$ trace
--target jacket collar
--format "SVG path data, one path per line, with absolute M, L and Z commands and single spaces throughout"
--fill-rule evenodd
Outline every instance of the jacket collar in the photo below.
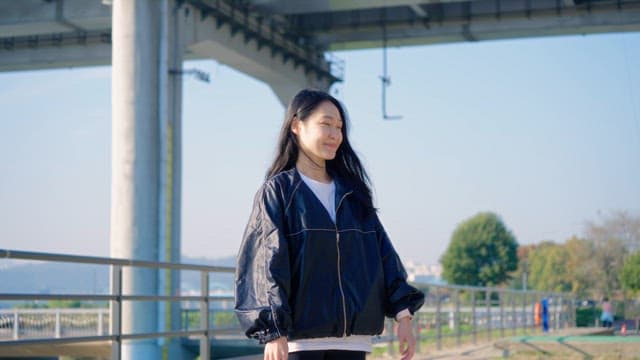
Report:
M 340 177 L 334 176 L 333 178 L 336 188 L 336 207 L 340 201 L 346 196 L 350 194 L 354 191 L 352 186 L 346 181 Z M 298 184 L 303 181 L 301 177 L 297 168 L 293 167 L 290 171 L 292 172 L 293 179 L 293 183 L 296 188 Z

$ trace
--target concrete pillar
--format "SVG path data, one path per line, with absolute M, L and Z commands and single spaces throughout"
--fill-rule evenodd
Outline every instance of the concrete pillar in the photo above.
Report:
M 111 253 L 113 257 L 143 260 L 179 262 L 181 140 L 180 114 L 181 110 L 181 79 L 178 71 L 181 67 L 182 44 L 178 41 L 177 8 L 173 0 L 114 0 L 112 11 L 112 162 Z M 122 333 L 164 332 L 179 328 L 179 304 L 135 301 L 123 303 Z M 179 290 L 179 279 L 175 271 L 156 270 L 125 267 L 123 275 L 123 293 L 151 295 L 177 294 Z M 180 357 L 172 356 L 179 347 L 176 342 L 162 339 L 124 340 L 122 348 L 122 359 L 171 359 Z
M 159 111 L 161 146 L 159 208 L 158 206 L 159 230 L 159 260 L 163 262 L 180 262 L 181 166 L 181 137 L 182 131 L 181 122 L 182 78 L 182 56 L 185 45 L 183 30 L 189 13 L 185 8 L 176 7 L 176 0 L 160 0 L 161 5 L 160 30 L 161 34 L 159 68 Z M 168 332 L 180 329 L 180 302 L 159 302 L 158 307 L 158 332 Z M 158 279 L 158 294 L 167 295 L 180 295 L 179 270 L 159 270 Z M 163 360 L 186 358 L 178 337 L 160 339 Z

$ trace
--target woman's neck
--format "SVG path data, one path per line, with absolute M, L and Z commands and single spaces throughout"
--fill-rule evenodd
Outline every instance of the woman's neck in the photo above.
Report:
M 330 183 L 331 179 L 326 170 L 326 162 L 321 163 L 323 164 L 318 164 L 312 161 L 303 155 L 298 157 L 296 164 L 297 170 L 306 176 L 317 181 L 325 183 Z

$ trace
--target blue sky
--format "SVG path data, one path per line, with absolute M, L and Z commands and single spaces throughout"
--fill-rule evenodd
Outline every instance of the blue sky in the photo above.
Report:
M 586 220 L 595 220 L 612 210 L 640 211 L 640 33 L 630 33 L 467 43 L 390 49 L 388 53 L 392 85 L 388 91 L 388 113 L 404 117 L 398 121 L 381 120 L 380 79 L 383 52 L 379 49 L 335 53 L 345 61 L 345 81 L 334 89 L 346 105 L 352 125 L 351 140 L 373 178 L 381 218 L 402 258 L 436 264 L 457 224 L 481 211 L 493 211 L 500 215 L 522 245 L 551 239 L 560 242 L 574 234 L 581 235 Z M 111 146 L 110 67 L 24 72 L 0 73 L 0 248 L 109 256 L 110 158 Z M 185 64 L 211 73 L 210 85 L 185 77 L 183 103 L 183 187 L 182 254 L 214 258 L 236 254 L 253 199 L 271 159 L 284 110 L 267 85 L 212 61 L 198 61 Z

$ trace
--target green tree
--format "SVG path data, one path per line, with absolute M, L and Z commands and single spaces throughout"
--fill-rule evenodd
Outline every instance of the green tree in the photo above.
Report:
M 569 291 L 581 297 L 590 297 L 594 287 L 594 274 L 599 271 L 595 259 L 593 242 L 573 236 L 562 244 L 558 244 L 547 241 L 539 243 L 519 246 L 518 251 L 518 269 L 512 275 L 513 279 L 510 283 L 510 287 L 518 290 L 523 288 L 523 273 L 527 272 L 528 288 L 544 291 Z
M 520 290 L 524 289 L 525 285 L 524 280 L 525 282 L 524 275 L 526 272 L 528 278 L 529 272 L 529 254 L 534 251 L 538 244 L 530 244 L 526 245 L 520 245 L 517 250 L 518 264 L 517 270 L 510 274 L 511 280 L 509 286 L 511 289 Z
M 628 290 L 634 291 L 640 291 L 640 251 L 637 251 L 626 258 L 622 269 L 621 276 L 621 282 L 623 287 Z
M 628 253 L 640 250 L 640 217 L 623 211 L 619 211 L 606 214 L 596 221 L 587 223 L 585 236 L 593 245 L 593 256 L 585 262 L 591 262 L 593 285 L 596 295 L 610 295 L 614 292 L 621 289 L 622 285 L 620 279 L 624 260 Z
M 531 288 L 540 291 L 548 291 L 561 292 L 570 291 L 572 286 L 568 272 L 567 265 L 569 257 L 569 253 L 564 245 L 547 241 L 542 243 L 529 254 L 529 283 Z
M 595 251 L 593 242 L 573 236 L 565 242 L 564 246 L 569 256 L 567 260 L 567 267 L 566 267 L 568 279 L 571 284 L 571 292 L 580 297 L 589 297 L 595 288 L 594 275 L 598 270 L 597 263 L 593 260 Z
M 613 291 L 621 290 L 620 275 L 627 252 L 623 241 L 617 238 L 608 238 L 594 243 L 594 256 L 591 260 L 595 261 L 594 284 L 595 289 L 604 295 L 611 295 Z
M 448 283 L 478 286 L 498 285 L 509 279 L 512 271 L 516 270 L 518 263 L 517 251 L 518 244 L 515 238 L 496 214 L 488 212 L 482 212 L 465 221 L 458 226 L 454 232 L 448 247 L 440 260 L 443 267 L 443 277 Z
M 609 239 L 616 239 L 622 242 L 624 246 L 628 251 L 633 252 L 640 250 L 640 214 L 633 214 L 626 211 L 613 211 L 604 215 L 597 221 L 591 221 L 587 222 L 586 227 L 588 237 L 597 243 L 604 242 Z
M 84 306 L 83 305 L 80 301 L 76 300 L 51 300 L 47 303 L 48 308 L 81 308 Z

